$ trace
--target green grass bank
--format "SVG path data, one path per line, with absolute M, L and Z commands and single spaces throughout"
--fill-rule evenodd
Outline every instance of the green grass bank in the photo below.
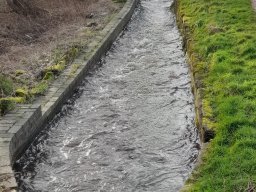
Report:
M 175 7 L 179 26 L 184 38 L 186 51 L 188 52 L 189 61 L 191 65 L 195 88 L 200 99 L 200 108 L 201 114 L 200 123 L 203 129 L 213 130 L 215 135 L 202 155 L 200 164 L 195 170 L 185 186 L 184 191 L 226 192 L 231 191 L 256 191 L 256 14 L 252 7 L 251 0 L 176 0 Z

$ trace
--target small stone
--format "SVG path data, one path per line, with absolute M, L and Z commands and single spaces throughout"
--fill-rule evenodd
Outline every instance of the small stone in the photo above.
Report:
M 98 24 L 95 22 L 91 22 L 87 24 L 87 27 L 96 27 Z
M 94 15 L 95 14 L 91 13 L 87 15 L 86 14 L 86 18 L 90 19 L 94 17 Z

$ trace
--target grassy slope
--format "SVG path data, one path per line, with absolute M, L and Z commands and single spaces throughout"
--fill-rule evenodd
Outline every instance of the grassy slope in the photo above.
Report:
M 252 9 L 250 0 L 178 0 L 179 4 L 178 9 L 178 14 L 186 26 L 188 27 L 190 43 L 189 49 L 194 67 L 194 72 L 201 85 L 203 96 L 203 109 L 207 112 L 204 118 L 204 124 L 215 130 L 216 134 L 215 138 L 210 143 L 209 147 L 203 156 L 201 166 L 194 173 L 188 182 L 191 186 L 189 191 L 248 191 L 254 187 L 256 191 L 256 14 Z

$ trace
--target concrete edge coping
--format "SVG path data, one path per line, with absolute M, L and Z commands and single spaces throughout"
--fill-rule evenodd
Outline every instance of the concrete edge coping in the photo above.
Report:
M 16 182 L 12 168 L 12 166 L 16 159 L 20 157 L 42 129 L 44 125 L 54 117 L 56 113 L 60 111 L 63 104 L 73 95 L 74 91 L 83 80 L 89 69 L 100 61 L 101 57 L 108 51 L 112 44 L 122 31 L 131 18 L 137 4 L 140 0 L 127 0 L 124 6 L 120 11 L 105 27 L 99 34 L 92 43 L 88 45 L 89 49 L 82 50 L 80 55 L 74 60 L 72 64 L 76 64 L 80 67 L 72 74 L 72 65 L 69 66 L 50 86 L 46 94 L 36 99 L 36 101 L 31 104 L 26 104 L 18 105 L 15 110 L 0 118 L 0 192 L 16 191 L 18 186 Z M 85 60 L 85 55 L 87 56 Z
M 252 6 L 254 10 L 255 12 L 256 10 L 256 0 L 252 0 Z

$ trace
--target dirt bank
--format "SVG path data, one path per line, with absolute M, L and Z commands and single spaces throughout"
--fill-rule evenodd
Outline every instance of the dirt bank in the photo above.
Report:
M 118 10 L 120 6 L 110 0 L 85 1 L 75 0 L 59 0 L 55 1 L 45 0 L 31 0 L 27 2 L 33 7 L 39 8 L 44 13 L 39 15 L 25 15 L 14 12 L 7 4 L 4 0 L 0 0 L 0 72 L 6 74 L 15 74 L 15 71 L 19 70 L 23 70 L 27 72 L 24 76 L 31 83 L 33 83 L 35 77 L 42 69 L 51 64 L 56 57 L 64 50 L 74 44 L 78 44 L 80 40 L 76 40 L 77 37 L 83 35 L 91 36 L 92 32 L 99 30 L 106 24 L 110 15 Z
M 3 101 L 1 98 L 18 97 L 22 96 L 24 99 L 16 99 L 15 102 L 26 102 L 35 96 L 43 94 L 47 88 L 49 83 L 49 76 L 52 81 L 52 71 L 55 76 L 56 74 L 54 71 L 60 72 L 70 63 L 80 48 L 85 48 L 92 38 L 99 33 L 108 22 L 113 15 L 121 8 L 123 4 L 113 2 L 112 0 L 83 1 L 79 0 L 58 0 L 54 1 L 46 0 L 23 0 L 31 9 L 36 11 L 25 13 L 17 11 L 15 7 L 9 6 L 5 0 L 0 0 L 0 73 L 13 82 L 11 87 L 12 91 L 5 92 L 6 87 L 0 84 L 0 102 L 1 113 L 4 113 L 11 108 L 9 104 L 3 110 Z M 54 69 L 50 69 L 51 75 L 44 78 L 45 73 L 49 71 L 49 67 L 54 65 Z M 22 92 L 17 93 L 17 89 Z

